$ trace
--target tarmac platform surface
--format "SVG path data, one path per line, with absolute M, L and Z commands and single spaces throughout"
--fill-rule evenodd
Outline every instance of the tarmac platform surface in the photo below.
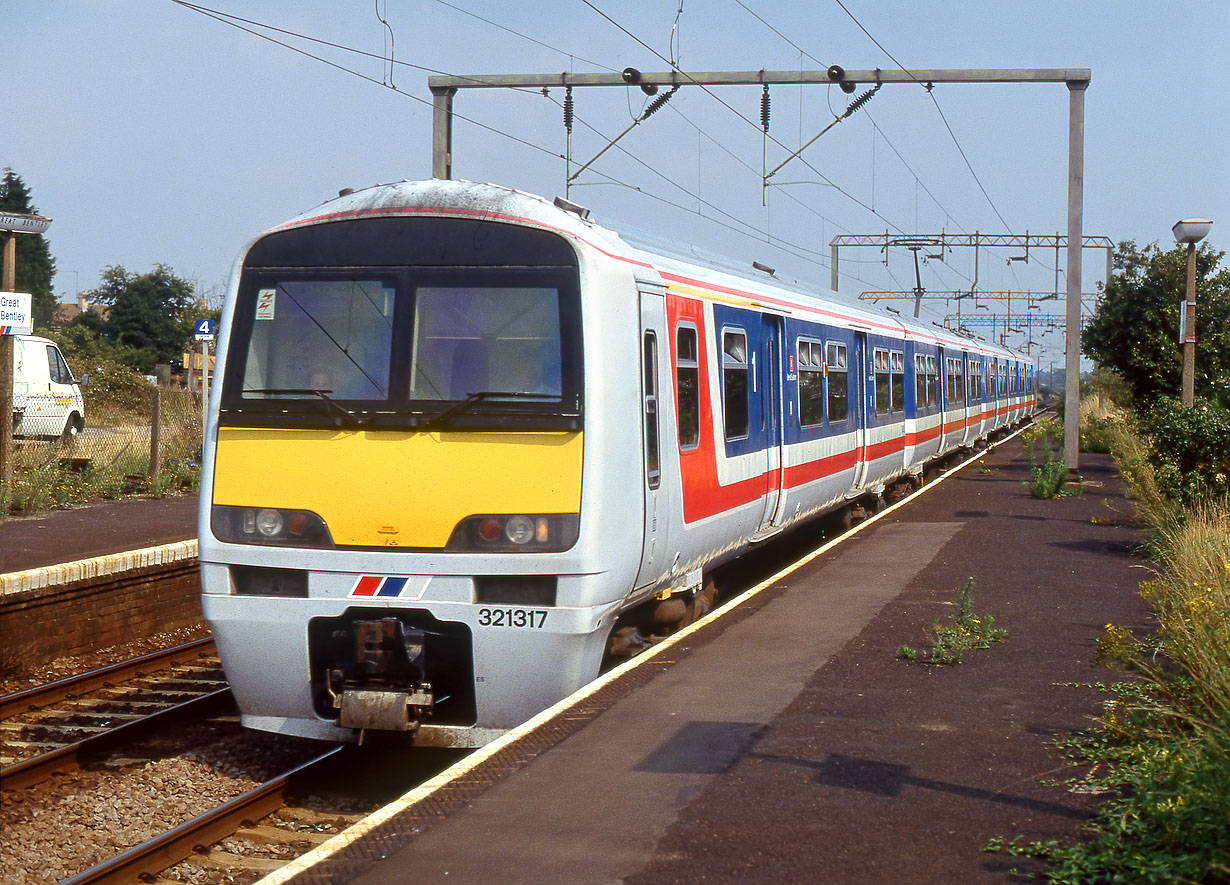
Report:
M 559 713 L 448 779 L 440 777 L 267 881 L 391 883 L 454 882 L 923 882 L 1020 881 L 1010 871 L 1031 862 L 983 852 L 990 838 L 1072 839 L 1096 799 L 1052 782 L 1080 775 L 1048 744 L 1053 738 L 1090 727 L 1107 696 L 1083 684 L 1115 679 L 1091 662 L 1105 623 L 1148 629 L 1149 615 L 1137 593 L 1139 532 L 1117 475 L 1106 456 L 1082 455 L 1085 494 L 1051 501 L 1033 499 L 1024 485 L 1029 468 L 1020 442 L 1009 442 L 873 524 L 632 670 L 624 671 L 573 710 Z M 927 628 L 951 614 L 959 586 L 974 578 L 973 609 L 1008 630 L 1007 640 L 949 667 L 897 659 L 899 645 L 928 649 Z
M 4 574 L 196 538 L 197 526 L 197 495 L 160 498 L 134 498 L 50 512 L 36 516 L 11 518 L 0 522 L 0 574 Z

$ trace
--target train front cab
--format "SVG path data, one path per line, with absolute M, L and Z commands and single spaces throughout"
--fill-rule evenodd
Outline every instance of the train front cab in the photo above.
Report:
M 597 673 L 610 616 L 636 575 L 622 552 L 640 546 L 641 522 L 599 502 L 629 491 L 623 477 L 639 469 L 640 445 L 620 442 L 638 405 L 634 386 L 600 379 L 628 356 L 619 343 L 636 340 L 635 313 L 597 292 L 591 300 L 599 332 L 589 335 L 589 365 L 583 362 L 581 278 L 594 269 L 569 240 L 548 231 L 473 219 L 391 216 L 292 227 L 260 239 L 248 250 L 223 319 L 231 333 L 219 355 L 224 371 L 202 488 L 201 543 L 203 603 L 246 726 L 316 738 L 348 741 L 366 728 L 416 731 L 419 743 L 477 747 L 567 694 Z M 588 474 L 589 504 L 582 501 L 583 473 L 587 464 L 610 464 L 610 474 Z M 600 409 L 584 408 L 590 382 Z

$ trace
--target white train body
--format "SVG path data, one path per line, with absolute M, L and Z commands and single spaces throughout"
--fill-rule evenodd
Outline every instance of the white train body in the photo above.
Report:
M 321 739 L 351 740 L 364 728 L 411 730 L 423 745 L 480 746 L 596 676 L 613 631 L 653 605 L 691 606 L 708 570 L 759 540 L 921 472 L 926 463 L 1022 418 L 1034 410 L 1034 366 L 1015 353 L 867 311 L 779 283 L 650 253 L 546 200 L 496 186 L 453 181 L 390 184 L 348 194 L 256 238 L 236 264 L 221 323 L 219 388 L 212 399 L 201 496 L 200 545 L 204 606 L 246 726 Z

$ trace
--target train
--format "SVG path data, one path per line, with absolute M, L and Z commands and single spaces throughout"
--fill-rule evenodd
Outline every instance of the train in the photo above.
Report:
M 401 732 L 416 745 L 479 747 L 593 680 L 605 661 L 633 654 L 649 633 L 665 633 L 704 614 L 713 603 L 712 570 L 773 536 L 852 507 L 877 507 L 886 489 L 917 481 L 928 466 L 1034 413 L 1037 366 L 1009 349 L 840 300 L 834 293 L 781 279 L 768 267 L 701 259 L 673 240 L 646 243 L 599 225 L 583 207 L 491 184 L 429 179 L 349 190 L 249 241 L 234 265 L 220 323 L 217 373 L 206 429 L 199 516 L 202 605 L 245 726 L 306 738 L 356 742 L 369 732 Z

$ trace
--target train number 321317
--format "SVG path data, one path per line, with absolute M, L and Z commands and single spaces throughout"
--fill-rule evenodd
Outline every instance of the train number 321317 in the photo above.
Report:
M 544 610 L 511 609 L 489 608 L 479 608 L 479 617 L 478 622 L 479 626 L 541 629 L 544 625 L 548 612 Z

